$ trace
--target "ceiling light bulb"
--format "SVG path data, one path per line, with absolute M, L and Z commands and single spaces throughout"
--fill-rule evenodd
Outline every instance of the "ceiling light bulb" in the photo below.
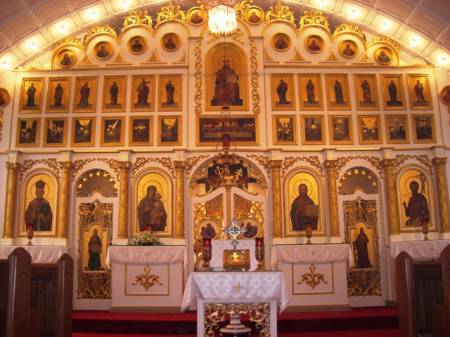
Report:
M 98 12 L 94 10 L 92 10 L 91 12 L 90 10 L 90 15 L 91 19 L 95 20 L 96 19 L 98 18 Z
M 28 45 L 29 48 L 35 51 L 38 49 L 38 45 L 36 41 L 31 41 Z
M 121 7 L 124 9 L 125 9 L 129 8 L 130 4 L 130 0 L 121 0 L 120 3 L 121 3 Z
M 66 25 L 64 24 L 62 24 L 58 26 L 58 28 L 59 32 L 63 34 L 67 33 L 68 29 Z
M 410 43 L 409 43 L 411 47 L 413 47 L 417 45 L 418 45 L 419 41 L 418 38 L 414 37 L 413 36 L 410 40 Z
M 381 30 L 384 31 L 388 30 L 390 27 L 390 23 L 387 21 L 383 21 L 381 25 Z
M 445 65 L 447 62 L 447 57 L 443 55 L 439 57 L 438 60 L 438 64 L 441 65 Z
M 2 68 L 7 69 L 7 70 L 11 69 L 11 63 L 8 59 L 4 59 L 1 64 Z
M 354 19 L 358 17 L 359 15 L 359 14 L 356 8 L 352 8 L 351 10 L 350 8 L 350 15 L 351 19 Z
M 319 8 L 324 8 L 326 4 L 326 0 L 316 0 L 316 3 Z

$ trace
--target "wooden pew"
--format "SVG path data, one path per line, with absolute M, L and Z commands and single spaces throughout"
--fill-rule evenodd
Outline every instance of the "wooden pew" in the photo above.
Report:
M 17 248 L 9 255 L 8 260 L 0 260 L 0 336 L 11 337 L 29 337 L 29 322 L 31 271 L 31 257 L 25 249 L 21 248 Z
M 436 305 L 433 309 L 433 337 L 445 337 L 450 336 L 450 244 L 441 252 L 440 259 L 441 264 L 442 284 L 442 289 L 443 293 L 442 304 Z

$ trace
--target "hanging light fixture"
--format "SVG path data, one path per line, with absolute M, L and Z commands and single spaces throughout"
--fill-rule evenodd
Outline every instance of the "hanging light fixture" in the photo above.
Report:
M 221 36 L 225 36 L 231 33 L 237 29 L 237 17 L 236 12 L 234 7 L 236 0 L 208 0 L 204 2 L 205 6 L 208 10 L 208 25 L 209 31 L 213 34 Z

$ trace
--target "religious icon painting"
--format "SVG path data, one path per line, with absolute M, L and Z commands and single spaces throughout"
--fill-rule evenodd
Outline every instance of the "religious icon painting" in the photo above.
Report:
M 376 258 L 375 247 L 374 247 L 376 240 L 374 227 L 370 226 L 363 221 L 358 221 L 353 228 L 349 228 L 349 235 L 351 239 L 352 246 L 355 257 L 355 265 L 351 267 L 358 269 L 363 269 L 374 268 L 374 264 L 376 264 Z
M 158 236 L 173 236 L 173 212 L 174 208 L 173 195 L 173 186 L 171 178 L 159 171 L 145 170 L 140 174 L 133 181 L 132 218 L 133 225 L 132 228 L 132 236 L 140 232 L 150 228 Z
M 155 83 L 153 75 L 136 75 L 132 77 L 132 89 L 131 111 L 154 111 L 155 107 L 154 101 L 155 91 Z
M 80 117 L 78 118 L 73 118 L 72 123 L 72 146 L 93 146 L 95 141 L 95 117 Z
M 17 124 L 16 147 L 35 147 L 39 145 L 40 120 L 36 118 L 24 118 L 22 119 L 18 119 Z
M 105 61 L 109 59 L 113 54 L 114 53 L 112 44 L 106 41 L 102 41 L 97 43 L 94 47 L 94 54 L 97 59 L 101 61 Z
M 271 88 L 272 96 L 271 94 L 272 104 L 272 110 L 279 111 L 288 111 L 296 109 L 295 98 L 294 78 L 292 74 L 271 74 Z
M 381 123 L 380 119 L 380 115 L 359 115 L 358 120 L 359 140 L 360 144 L 378 144 L 382 143 Z
M 191 24 L 196 26 L 205 23 L 207 18 L 207 14 L 205 10 L 203 8 L 197 7 L 193 7 L 188 10 L 187 15 L 187 21 Z
M 315 54 L 322 52 L 324 46 L 324 42 L 323 38 L 318 35 L 310 35 L 312 36 L 308 36 L 305 40 L 305 49 L 309 52 Z
M 385 115 L 385 124 L 387 139 L 387 143 L 392 144 L 406 144 L 410 142 L 409 139 L 408 115 L 404 114 L 395 114 L 391 115 Z
M 62 68 L 69 68 L 73 66 L 77 63 L 77 57 L 76 53 L 72 50 L 67 48 L 62 50 L 57 54 L 56 59 L 57 65 L 58 65 Z
M 299 77 L 300 108 L 302 110 L 322 110 L 323 106 L 321 78 L 321 74 L 300 74 Z
M 378 94 L 378 90 L 376 76 L 375 74 L 359 74 L 354 76 L 357 110 L 379 110 Z
M 252 116 L 233 116 L 225 119 L 221 116 L 210 116 L 206 117 L 201 117 L 198 119 L 197 138 L 197 145 L 216 146 L 223 143 L 223 133 L 227 133 L 230 137 L 230 141 L 233 146 L 240 145 L 258 145 L 258 127 L 256 118 Z
M 41 112 L 42 100 L 43 82 L 43 78 L 24 78 L 22 81 L 21 93 L 20 104 L 20 108 L 19 108 L 22 113 L 32 113 Z
M 350 110 L 351 106 L 349 92 L 348 78 L 346 74 L 326 74 L 327 96 L 327 104 L 329 110 Z
M 274 115 L 272 121 L 273 135 L 273 139 L 274 145 L 297 145 L 297 134 L 296 115 Z
M 125 126 L 125 117 L 102 117 L 101 142 L 101 146 L 124 146 Z
M 28 227 L 32 227 L 35 236 L 53 236 L 55 233 L 55 228 L 57 216 L 57 196 L 58 188 L 57 181 L 53 174 L 46 170 L 40 170 L 25 179 L 21 191 L 19 214 L 19 225 L 17 231 L 19 236 L 25 236 Z
M 342 145 L 349 145 L 353 144 L 353 136 L 352 115 L 330 115 L 329 118 L 330 142 L 331 144 Z
M 434 194 L 433 187 L 430 183 L 428 175 L 423 171 L 417 168 L 408 168 L 399 173 L 397 189 L 399 198 L 399 208 L 401 224 L 400 229 L 405 232 L 410 231 L 419 231 L 425 223 L 431 230 L 435 230 L 434 215 L 434 208 L 431 206 L 435 203 L 432 197 Z
M 257 6 L 250 6 L 246 12 L 245 15 L 245 19 L 249 24 L 254 25 L 260 24 L 263 20 L 265 16 L 264 13 L 263 9 Z
M 164 51 L 169 52 L 174 52 L 178 50 L 180 48 L 181 44 L 181 40 L 179 36 L 177 34 L 173 33 L 168 33 L 164 35 L 163 35 L 161 39 L 161 46 Z
M 450 106 L 450 85 L 448 85 L 443 88 L 440 93 L 440 98 L 442 103 L 447 106 Z M 0 96 L 1 94 L 1 88 L 0 90 Z M 1 108 L 1 103 L 0 106 Z
M 319 183 L 318 176 L 308 171 L 296 171 L 286 177 L 284 184 L 284 194 L 286 197 L 284 206 L 285 212 L 285 219 L 284 234 L 287 236 L 305 236 L 305 228 L 309 225 L 312 227 L 313 235 L 324 235 L 323 216 L 324 207 L 322 186 Z
M 136 55 L 140 55 L 146 52 L 147 48 L 147 43 L 144 37 L 140 36 L 134 36 L 128 40 L 128 50 L 131 54 Z
M 158 95 L 159 99 L 159 111 L 182 111 L 182 79 L 181 75 L 159 75 L 159 93 Z
M 181 132 L 182 134 L 181 116 L 159 116 L 158 139 L 158 145 L 181 145 Z
M 408 87 L 409 101 L 409 105 L 411 109 L 432 109 L 432 102 L 430 90 L 430 86 L 428 78 L 428 75 L 423 74 L 414 74 L 412 75 L 408 75 Z
M 394 54 L 392 50 L 390 48 L 386 47 L 379 47 L 381 48 L 377 48 L 374 52 L 374 58 L 376 62 L 382 65 L 389 65 L 393 62 L 394 58 Z
M 69 107 L 70 87 L 70 79 L 66 77 L 62 78 L 49 78 L 49 84 L 47 94 L 47 103 L 46 112 L 68 112 Z
M 129 131 L 129 145 L 139 146 L 152 145 L 153 141 L 153 117 L 139 116 L 134 116 L 130 118 Z
M 412 114 L 413 128 L 413 135 L 414 143 L 420 144 L 423 143 L 433 143 L 436 141 L 434 119 L 434 114 Z
M 302 144 L 307 145 L 312 145 L 325 144 L 324 123 L 324 117 L 321 115 L 302 115 L 301 120 L 302 118 Z
M 355 57 L 358 53 L 358 48 L 355 42 L 351 40 L 343 40 L 345 41 L 341 41 L 338 48 L 340 55 L 344 57 L 344 58 L 351 59 Z
M 4 108 L 5 107 L 10 103 L 11 99 L 11 97 L 8 91 L 4 88 L 0 88 L 0 108 Z
M 66 144 L 66 140 L 67 118 L 46 118 L 44 125 L 44 146 L 50 147 L 55 146 L 64 147 Z
M 75 84 L 75 91 L 73 105 L 73 112 L 95 112 L 97 103 L 97 77 L 76 77 Z
M 383 106 L 385 110 L 406 109 L 404 95 L 403 78 L 401 74 L 383 74 L 382 77 Z
M 105 76 L 103 86 L 103 99 L 102 108 L 103 112 L 124 112 L 126 107 L 126 86 L 127 80 L 126 76 Z
M 273 35 L 272 40 L 272 45 L 273 49 L 279 52 L 283 52 L 288 50 L 291 46 L 291 40 L 289 36 L 287 34 L 283 33 L 277 33 Z

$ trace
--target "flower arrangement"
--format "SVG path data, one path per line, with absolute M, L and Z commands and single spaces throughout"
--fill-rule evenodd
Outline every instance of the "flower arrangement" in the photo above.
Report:
M 152 229 L 146 229 L 140 233 L 136 236 L 131 237 L 129 240 L 129 244 L 135 246 L 146 246 L 159 245 L 161 244 L 158 237 L 150 230 Z

